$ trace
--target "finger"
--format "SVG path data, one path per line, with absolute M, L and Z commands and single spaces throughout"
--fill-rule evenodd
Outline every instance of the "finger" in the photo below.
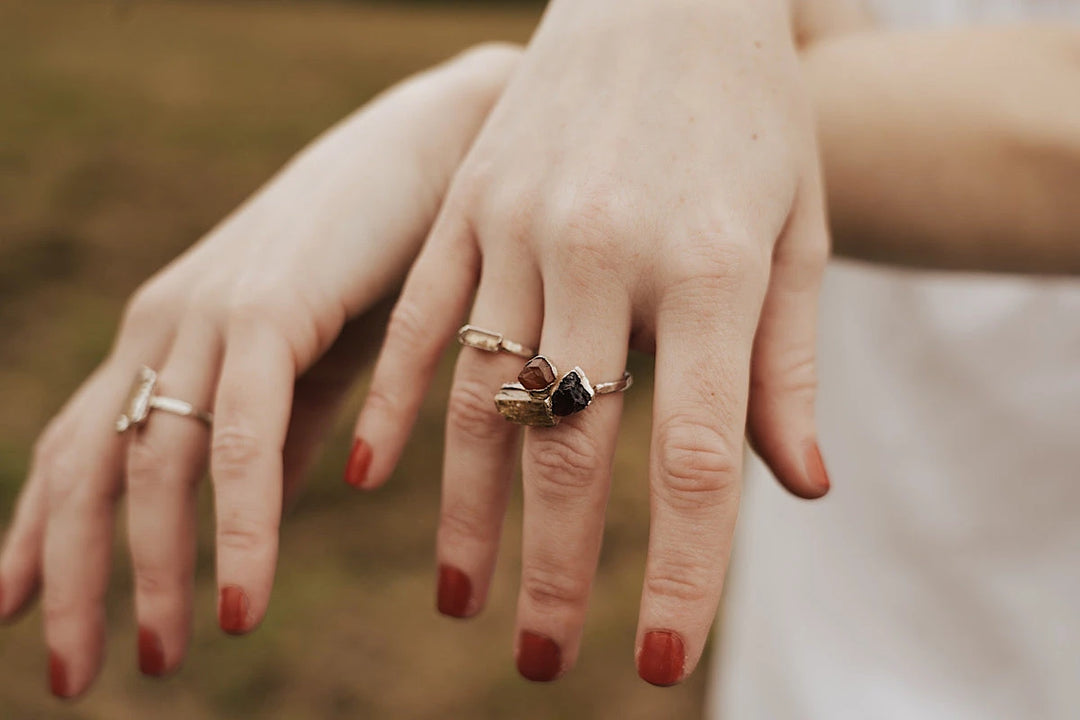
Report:
M 675 281 L 666 282 L 657 309 L 657 346 L 652 443 L 650 457 L 651 522 L 647 564 L 639 620 L 636 658 L 639 675 L 651 684 L 674 685 L 696 667 L 717 608 L 729 555 L 739 496 L 751 347 L 767 276 L 768 260 L 759 250 L 711 249 L 709 258 L 681 258 L 684 265 Z
M 377 350 L 384 332 L 392 302 L 388 297 L 368 309 L 360 316 L 344 324 L 339 335 L 329 350 L 297 380 L 294 391 L 293 407 L 283 455 L 284 477 L 284 501 L 287 509 L 303 484 L 304 477 L 315 458 L 319 447 L 333 426 L 339 408 L 348 396 L 350 388 Z
M 82 417 L 89 411 L 95 418 L 101 415 L 101 407 L 89 407 L 85 399 L 89 394 L 97 398 L 110 394 L 121 397 L 123 390 L 116 382 L 119 376 L 115 371 L 107 372 L 104 365 L 93 373 L 42 433 L 36 443 L 30 470 L 17 504 L 13 520 L 4 540 L 3 551 L 0 555 L 0 618 L 6 621 L 13 619 L 28 606 L 41 582 L 43 544 L 48 515 L 48 482 L 44 471 L 55 457 L 66 452 L 75 418 Z M 114 435 L 108 439 L 110 447 L 119 448 L 122 439 Z M 95 388 L 104 383 L 116 389 L 100 391 Z
M 211 449 L 211 474 L 214 487 L 219 597 L 218 614 L 221 628 L 231 634 L 247 633 L 260 623 L 266 611 L 275 570 L 283 490 L 282 452 L 288 424 L 296 367 L 292 351 L 266 308 L 273 304 L 251 303 L 238 310 L 230 321 L 226 339 L 226 349 L 214 406 L 215 417 Z
M 206 469 L 210 433 L 202 422 L 155 410 L 147 423 L 132 436 L 127 455 L 128 531 L 134 578 L 136 616 L 138 623 L 138 658 L 141 672 L 158 677 L 178 667 L 186 651 L 191 628 L 197 525 L 196 488 Z M 186 401 L 201 409 L 208 409 L 212 401 L 222 343 L 214 322 L 193 314 L 183 322 L 172 351 L 160 373 L 154 393 Z
M 524 677 L 537 681 L 552 681 L 575 664 L 592 582 L 600 550 L 604 512 L 610 488 L 610 475 L 622 403 L 621 394 L 599 396 L 582 412 L 567 417 L 555 428 L 529 428 L 525 436 L 523 460 L 524 512 L 521 587 L 518 604 L 517 668 Z M 540 351 L 551 359 L 560 375 L 580 366 L 593 383 L 619 379 L 625 368 L 631 312 L 625 291 L 589 268 L 583 275 L 566 269 L 557 274 L 545 273 L 545 316 Z
M 43 607 L 46 641 L 50 651 L 50 684 L 53 693 L 61 697 L 76 697 L 88 688 L 101 665 L 105 630 L 104 602 L 110 566 L 115 503 L 120 494 L 124 444 L 117 436 L 112 422 L 131 379 L 126 367 L 112 369 L 72 407 L 74 421 L 67 428 L 60 447 L 41 463 L 48 508 L 42 558 Z
M 478 250 L 465 222 L 444 209 L 428 242 L 411 271 L 388 324 L 386 337 L 375 368 L 370 388 L 357 422 L 353 447 L 346 470 L 346 481 L 358 488 L 375 488 L 386 481 L 400 458 L 441 355 L 465 316 L 475 286 L 479 263 Z
M 42 470 L 46 444 L 42 443 L 33 462 L 27 481 L 19 496 L 12 523 L 5 537 L 3 551 L 0 555 L 0 619 L 7 621 L 14 619 L 29 603 L 39 585 L 40 579 L 42 546 L 47 517 L 46 483 Z
M 761 316 L 753 351 L 748 429 L 753 446 L 788 490 L 799 497 L 818 498 L 829 490 L 829 479 L 818 447 L 814 409 L 816 386 L 815 356 L 818 297 L 829 245 L 820 188 L 816 184 L 804 193 L 774 251 L 772 273 Z
M 508 422 L 496 411 L 493 400 L 502 383 L 515 380 L 526 360 L 503 352 L 491 353 L 465 346 L 458 357 L 448 408 L 442 497 L 437 546 L 439 569 L 437 607 L 443 614 L 456 617 L 468 617 L 482 609 L 493 572 L 521 433 L 520 427 Z M 540 333 L 542 309 L 541 285 L 538 273 L 520 262 L 492 262 L 482 279 L 469 323 L 477 327 L 493 330 L 514 341 L 533 347 Z

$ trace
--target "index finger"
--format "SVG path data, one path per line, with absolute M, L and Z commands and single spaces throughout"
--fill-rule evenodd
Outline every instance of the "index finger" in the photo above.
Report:
M 757 259 L 756 250 L 735 250 L 733 256 L 702 264 L 678 282 L 669 285 L 658 306 L 653 436 L 650 455 L 651 523 L 647 565 L 639 618 L 637 661 L 639 676 L 656 685 L 674 685 L 691 672 L 698 662 L 719 603 L 739 502 L 751 350 L 765 282 L 767 258 Z

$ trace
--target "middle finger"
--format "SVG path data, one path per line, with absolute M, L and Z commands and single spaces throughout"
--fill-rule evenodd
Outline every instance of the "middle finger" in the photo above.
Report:
M 537 681 L 552 681 L 575 663 L 592 581 L 598 559 L 622 400 L 617 394 L 596 398 L 584 411 L 567 417 L 555 428 L 529 428 L 526 433 L 523 458 L 524 510 L 521 588 L 518 605 L 517 669 L 525 678 Z M 560 379 L 578 365 L 593 383 L 619 379 L 625 368 L 631 318 L 630 301 L 624 289 L 599 268 L 567 263 L 551 278 L 545 275 L 545 316 L 540 351 L 553 362 Z M 573 260 L 573 253 L 565 253 L 564 260 Z

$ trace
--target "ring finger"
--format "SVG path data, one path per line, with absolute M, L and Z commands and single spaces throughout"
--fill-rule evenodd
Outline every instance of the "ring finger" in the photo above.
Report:
M 178 666 L 184 654 L 190 632 L 197 528 L 196 488 L 206 469 L 209 435 L 207 427 L 195 419 L 154 412 L 149 423 L 135 433 L 129 446 L 127 465 L 129 542 L 135 579 L 135 604 L 138 623 L 139 667 L 144 674 L 161 675 Z M 215 324 L 193 316 L 181 326 L 175 346 L 160 374 L 157 392 L 192 403 L 198 408 L 207 408 L 212 401 L 221 351 L 221 336 Z
M 486 352 L 466 346 L 459 355 L 448 408 L 443 486 L 437 552 L 439 563 L 438 610 L 452 617 L 468 617 L 479 611 L 485 601 L 498 550 L 499 539 L 521 433 L 519 427 L 504 420 L 496 411 L 492 400 L 502 383 L 517 376 L 526 359 L 504 352 Z M 532 345 L 541 330 L 541 284 L 538 272 L 520 262 L 506 263 L 493 262 L 492 266 L 514 268 L 510 273 L 486 272 L 482 278 L 470 321 L 472 325 L 506 334 L 506 338 Z

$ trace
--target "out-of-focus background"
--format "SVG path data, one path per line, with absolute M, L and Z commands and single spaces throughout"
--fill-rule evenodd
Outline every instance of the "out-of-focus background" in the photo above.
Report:
M 26 472 L 31 445 L 40 429 L 107 351 L 124 300 L 141 280 L 197 239 L 317 133 L 394 81 L 484 39 L 526 41 L 543 7 L 537 3 L 454 4 L 430 2 L 141 2 L 78 0 L 0 0 L 0 517 L 5 525 Z M 513 505 L 489 609 L 469 623 L 446 620 L 435 613 L 433 552 L 447 371 L 431 397 L 405 460 L 388 488 L 360 495 L 340 481 L 355 398 L 305 492 L 285 521 L 278 576 L 268 618 L 252 636 L 228 639 L 216 627 L 210 524 L 203 522 L 194 638 L 185 668 L 166 681 L 145 679 L 137 672 L 128 562 L 120 528 L 109 607 L 108 665 L 91 693 L 76 704 L 60 704 L 45 691 L 46 657 L 37 609 L 0 633 L 0 720 L 48 718 L 440 718 L 689 718 L 699 716 L 706 665 L 680 687 L 660 690 L 642 683 L 633 669 L 633 644 L 647 537 L 646 455 L 651 387 L 647 362 L 637 358 L 638 386 L 628 396 L 605 543 L 579 665 L 556 685 L 533 685 L 517 677 L 511 654 L 519 559 L 520 495 Z

